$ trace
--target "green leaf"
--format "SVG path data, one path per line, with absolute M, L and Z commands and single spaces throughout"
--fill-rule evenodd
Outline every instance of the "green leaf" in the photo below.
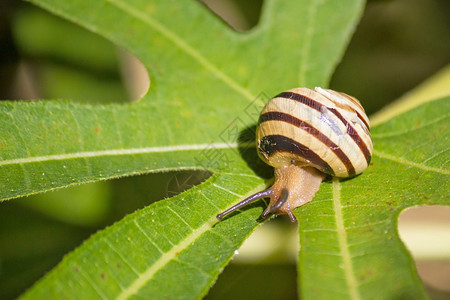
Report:
M 410 299 L 425 299 L 425 293 L 417 274 L 413 269 L 412 259 L 398 236 L 397 227 L 397 220 L 401 211 L 408 207 L 420 205 L 450 205 L 447 192 L 449 188 L 448 156 L 450 96 L 441 100 L 428 103 L 411 110 L 373 128 L 372 137 L 374 144 L 374 154 L 370 168 L 356 178 L 341 182 L 336 179 L 323 185 L 312 203 L 297 210 L 296 214 L 300 221 L 300 236 L 302 247 L 299 256 L 299 283 L 301 296 L 306 298 L 317 297 L 321 299 L 361 299 L 375 295 L 381 299 L 401 298 Z
M 251 32 L 245 34 L 235 33 L 197 2 L 156 1 L 149 4 L 114 1 L 90 3 L 82 1 L 35 1 L 44 7 L 107 37 L 132 51 L 148 68 L 152 84 L 150 93 L 137 104 L 94 106 L 58 102 L 4 103 L 0 106 L 2 135 L 1 190 L 3 199 L 54 189 L 60 187 L 119 176 L 169 169 L 208 168 L 216 172 L 210 180 L 183 196 L 161 202 L 131 216 L 94 237 L 70 256 L 29 294 L 42 292 L 74 294 L 68 286 L 76 287 L 83 286 L 86 293 L 106 293 L 110 296 L 140 291 L 148 279 L 160 276 L 188 274 L 195 283 L 190 294 L 180 286 L 180 295 L 203 295 L 243 240 L 258 223 L 244 215 L 214 226 L 215 214 L 251 191 L 262 187 L 262 181 L 236 151 L 237 141 L 222 137 L 224 129 L 262 91 L 273 94 L 289 86 L 325 84 L 340 56 L 362 8 L 362 1 L 347 1 L 343 3 L 308 1 L 287 4 L 280 1 L 267 1 L 260 24 Z M 206 149 L 218 153 L 228 161 L 205 161 Z M 255 123 L 255 117 L 241 113 L 242 121 L 239 130 Z M 215 249 L 210 254 L 213 259 L 190 254 L 194 249 Z M 156 278 L 144 287 L 161 286 L 160 291 L 177 295 L 173 289 L 164 289 Z M 102 274 L 113 281 L 98 289 L 94 281 L 105 283 Z M 247 155 L 252 166 L 258 160 L 253 152 Z M 211 262 L 212 266 L 194 263 L 194 259 Z M 56 276 L 65 287 L 59 287 L 51 280 Z M 155 227 L 149 227 L 150 215 L 155 215 Z M 142 244 L 139 248 L 145 252 L 138 256 L 134 243 Z M 240 217 L 248 222 L 236 230 Z M 102 272 L 93 274 L 92 263 Z M 176 258 L 178 251 L 190 259 Z M 304 18 L 298 18 L 299 10 L 306 11 Z M 99 250 L 96 256 L 89 255 L 93 248 Z M 84 261 L 88 255 L 96 262 Z M 70 281 L 64 276 L 64 272 L 73 277 Z M 117 265 L 108 263 L 117 259 Z
M 260 222 L 258 218 L 265 204 L 259 203 L 220 222 L 214 218 L 217 213 L 249 194 L 265 187 L 271 170 L 262 166 L 249 142 L 257 108 L 271 95 L 295 86 L 325 86 L 349 39 L 364 4 L 357 0 L 335 1 L 329 0 L 265 1 L 260 23 L 248 33 L 235 33 L 198 2 L 153 1 L 149 3 L 116 0 L 94 2 L 74 1 L 34 0 L 38 5 L 106 37 L 135 54 L 145 65 L 151 77 L 150 92 L 137 104 L 85 105 L 59 101 L 0 103 L 0 197 L 4 200 L 73 185 L 121 176 L 169 170 L 208 169 L 214 173 L 207 181 L 175 197 L 160 201 L 136 212 L 95 235 L 69 255 L 54 269 L 25 294 L 22 298 L 127 298 L 135 296 L 146 298 L 199 298 L 204 296 L 221 271 L 244 240 Z M 439 133 L 440 141 L 426 131 L 426 127 L 444 123 L 433 104 L 428 104 L 377 126 L 373 131 L 375 146 L 373 165 L 362 175 L 349 181 L 324 183 L 314 202 L 296 211 L 299 220 L 302 245 L 299 267 L 300 294 L 306 298 L 339 296 L 357 299 L 371 296 L 386 288 L 385 297 L 424 296 L 423 289 L 412 266 L 412 261 L 396 234 L 396 217 L 401 209 L 413 205 L 447 202 L 437 187 L 447 183 L 440 172 L 443 156 L 431 157 L 445 145 L 445 127 Z M 424 116 L 433 122 L 424 127 L 416 124 Z M 422 144 L 416 136 L 425 138 L 428 144 Z M 407 121 L 417 132 L 402 124 Z M 411 180 L 419 182 L 411 188 Z M 401 150 L 415 150 L 404 154 Z M 399 136 L 388 135 L 397 132 Z
M 55 1 L 35 1 L 40 5 L 107 37 L 135 53 L 149 70 L 152 86 L 149 93 L 138 103 L 131 105 L 92 106 L 58 102 L 4 103 L 0 107 L 2 133 L 0 137 L 1 157 L 1 174 L 9 174 L 0 183 L 2 193 L 0 199 L 6 199 L 80 183 L 120 176 L 170 168 L 204 167 L 194 160 L 191 153 L 199 153 L 210 143 L 217 143 L 216 147 L 235 148 L 236 140 L 223 139 L 223 131 L 236 117 L 240 117 L 239 130 L 256 123 L 255 116 L 237 115 L 263 91 L 272 95 L 288 87 L 301 85 L 312 86 L 325 84 L 341 54 L 362 8 L 362 1 L 351 0 L 344 3 L 305 1 L 290 4 L 274 1 L 267 1 L 259 25 L 251 33 L 243 34 L 234 32 L 211 14 L 206 8 L 195 2 L 178 3 L 159 1 L 147 5 L 121 1 L 111 1 L 97 7 L 91 3 L 80 1 L 61 2 Z M 304 18 L 298 18 L 295 11 L 309 11 Z M 263 53 L 259 57 L 253 53 Z
M 93 33 L 89 32 L 78 26 L 39 9 L 31 7 L 25 7 L 25 9 L 19 10 L 14 17 L 12 26 L 15 41 L 19 51 L 28 56 L 40 58 L 48 58 L 50 57 L 59 62 L 65 62 L 72 65 L 88 69 L 93 72 L 113 73 L 118 69 L 117 54 L 115 48 L 111 46 L 110 42 Z M 76 48 L 78 51 L 71 51 Z
M 63 189 L 56 192 L 43 194 L 38 194 L 34 196 L 21 199 L 20 203 L 25 206 L 40 212 L 62 222 L 76 225 L 91 226 L 99 223 L 105 219 L 110 210 L 110 189 L 109 182 L 97 182 L 99 183 L 78 186 L 68 189 Z
M 191 298 L 205 293 L 227 261 L 257 223 L 254 210 L 237 216 L 233 221 L 216 223 L 215 215 L 217 207 L 213 200 L 218 194 L 223 203 L 236 196 L 227 191 L 219 177 L 230 179 L 229 184 L 237 185 L 239 181 L 250 182 L 257 180 L 252 176 L 233 176 L 232 181 L 229 174 L 210 179 L 200 187 L 193 188 L 190 192 L 155 204 L 128 216 L 113 226 L 97 234 L 64 259 L 62 263 L 58 266 L 27 294 L 24 298 L 39 298 L 44 296 L 85 298 L 96 297 L 125 299 L 136 293 L 146 298 L 158 295 L 167 295 Z M 235 231 L 235 225 L 240 226 L 241 230 Z M 179 283 L 174 287 L 174 281 Z
M 1 278 L 0 283 L 0 299 L 14 299 L 26 290 L 30 285 L 58 263 L 65 254 L 81 243 L 88 236 L 94 231 L 91 229 L 81 228 L 55 221 L 38 214 L 34 214 L 29 210 L 12 202 L 2 204 L 0 210 L 0 251 L 1 267 L 0 274 Z
M 390 119 L 399 114 L 407 111 L 423 103 L 445 97 L 450 95 L 450 85 L 448 84 L 450 81 L 450 65 L 447 66 L 405 95 L 393 103 L 385 107 L 370 117 L 371 125 L 377 125 Z
M 263 182 L 247 164 L 254 165 L 258 160 L 254 152 L 240 146 L 243 157 L 237 150 L 237 141 L 224 136 L 224 128 L 238 116 L 239 131 L 257 122 L 254 116 L 243 112 L 262 90 L 272 95 L 287 87 L 325 85 L 347 42 L 364 3 L 352 0 L 344 3 L 309 1 L 290 3 L 266 1 L 260 23 L 251 33 L 235 33 L 197 2 L 155 1 L 149 4 L 115 1 L 89 3 L 82 1 L 35 1 L 40 5 L 109 38 L 134 53 L 148 67 L 152 85 L 149 94 L 137 104 L 93 106 L 59 102 L 3 103 L 0 107 L 2 117 L 1 188 L 3 200 L 71 185 L 119 176 L 169 169 L 208 168 L 216 172 L 207 182 L 181 196 L 160 202 L 136 213 L 95 236 L 69 256 L 26 296 L 63 295 L 120 297 L 135 293 L 193 297 L 203 295 L 241 243 L 257 224 L 256 217 L 262 209 L 251 210 L 216 225 L 215 214 L 252 191 L 263 187 Z M 208 149 L 228 160 L 205 161 Z M 176 288 L 162 284 L 174 282 L 177 276 L 180 280 Z M 302 10 L 304 18 L 297 18 Z

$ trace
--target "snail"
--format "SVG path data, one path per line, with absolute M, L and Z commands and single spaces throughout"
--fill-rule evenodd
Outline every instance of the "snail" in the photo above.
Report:
M 274 184 L 269 188 L 255 194 L 217 215 L 217 219 L 221 220 L 230 213 L 261 198 L 270 198 L 269 204 L 262 214 L 264 218 L 270 213 L 288 214 L 293 223 L 296 219 L 292 210 L 312 200 L 326 176 L 329 175 L 341 178 L 352 177 L 361 173 L 369 166 L 373 148 L 369 131 L 370 127 L 368 117 L 357 99 L 346 94 L 332 90 L 317 87 L 313 90 L 306 88 L 294 88 L 281 93 L 276 96 L 267 103 L 261 112 L 256 133 L 257 149 L 259 157 L 267 164 L 274 167 Z

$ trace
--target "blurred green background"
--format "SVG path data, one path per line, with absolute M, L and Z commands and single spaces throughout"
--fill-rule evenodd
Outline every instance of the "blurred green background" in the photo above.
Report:
M 9 100 L 44 99 L 62 99 L 70 101 L 96 103 L 136 101 L 148 88 L 148 78 L 140 65 L 131 56 L 100 37 L 24 2 L 12 0 L 3 0 L 0 4 L 0 99 Z M 111 180 L 0 203 L 0 299 L 9 299 L 17 296 L 61 260 L 64 254 L 73 249 L 94 232 L 111 224 L 125 215 L 160 199 L 172 196 L 204 180 L 210 175 L 206 172 L 185 172 L 171 172 Z M 450 0 L 373 0 L 368 2 L 364 15 L 344 57 L 332 79 L 331 88 L 348 93 L 360 99 L 369 114 L 373 113 L 411 89 L 450 62 Z M 241 299 L 261 298 L 270 299 L 296 299 L 296 274 L 295 257 L 289 251 L 276 251 L 269 256 L 250 261 L 240 259 L 226 269 L 212 289 L 207 298 L 212 299 L 230 298 Z M 262 4 L 262 0 L 210 0 L 205 2 L 212 10 L 238 31 L 247 31 L 257 24 Z M 270 222 L 288 232 L 292 232 L 292 225 L 285 223 L 283 217 Z M 436 299 L 445 299 L 450 294 L 436 287 L 430 289 Z M 270 284 L 264 284 L 269 278 Z

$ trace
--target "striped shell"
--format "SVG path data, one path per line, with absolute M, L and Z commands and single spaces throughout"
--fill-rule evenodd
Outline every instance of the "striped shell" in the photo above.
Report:
M 317 88 L 313 90 L 305 88 L 295 88 L 281 93 L 268 102 L 261 113 L 256 135 L 259 155 L 269 165 L 278 168 L 292 164 L 312 166 L 324 173 L 338 177 L 347 177 L 357 175 L 366 169 L 370 161 L 373 147 L 369 131 L 369 121 L 362 107 L 357 99 L 346 94 L 327 89 Z
M 217 215 L 218 220 L 222 220 L 225 216 L 238 209 L 262 198 L 270 198 L 269 204 L 262 214 L 262 218 L 271 213 L 289 214 L 291 221 L 295 221 L 294 209 L 311 201 L 315 195 L 327 174 L 338 177 L 351 177 L 363 172 L 368 166 L 370 161 L 373 147 L 369 131 L 369 121 L 358 100 L 346 94 L 327 89 L 317 88 L 313 90 L 305 88 L 296 88 L 281 93 L 268 102 L 261 113 L 256 135 L 258 152 L 259 156 L 268 164 L 275 168 L 274 173 L 275 180 L 272 186 L 267 189 L 254 194 Z

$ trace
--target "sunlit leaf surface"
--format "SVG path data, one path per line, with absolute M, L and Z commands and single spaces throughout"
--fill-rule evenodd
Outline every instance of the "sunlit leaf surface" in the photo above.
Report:
M 23 298 L 125 299 L 134 297 L 149 298 L 202 298 L 243 241 L 261 221 L 258 217 L 264 204 L 259 203 L 220 222 L 214 217 L 217 213 L 251 193 L 264 188 L 271 172 L 256 157 L 252 133 L 260 107 L 275 93 L 297 86 L 325 86 L 348 41 L 361 13 L 364 2 L 356 0 L 336 1 L 303 0 L 299 1 L 265 0 L 260 23 L 249 33 L 236 33 L 197 1 L 72 1 L 34 0 L 36 4 L 106 37 L 136 55 L 147 68 L 152 82 L 149 93 L 134 104 L 84 105 L 64 101 L 0 102 L 0 199 L 9 199 L 78 184 L 121 176 L 168 170 L 209 169 L 214 174 L 203 183 L 175 197 L 161 201 L 127 216 L 122 220 L 91 237 L 27 292 Z M 309 205 L 297 210 L 302 247 L 299 260 L 299 295 L 305 298 L 363 298 L 383 292 L 381 298 L 422 297 L 424 293 L 410 258 L 396 234 L 396 218 L 402 208 L 415 205 L 448 203 L 442 186 L 448 185 L 447 156 L 448 130 L 447 100 L 429 103 L 372 128 L 375 148 L 372 167 L 353 180 L 325 182 L 315 200 Z

